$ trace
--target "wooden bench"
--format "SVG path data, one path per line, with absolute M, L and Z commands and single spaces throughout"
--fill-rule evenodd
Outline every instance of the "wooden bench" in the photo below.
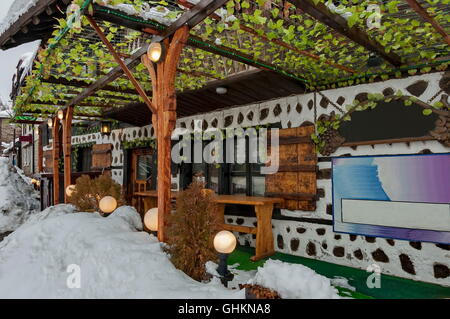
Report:
M 241 195 L 214 195 L 213 200 L 217 205 L 217 211 L 220 217 L 223 221 L 223 228 L 230 231 L 234 231 L 244 233 L 256 234 L 256 242 L 255 255 L 251 257 L 251 261 L 256 261 L 274 254 L 274 247 L 272 227 L 272 214 L 274 205 L 283 203 L 285 201 L 281 198 L 258 197 Z M 226 224 L 224 213 L 226 205 L 237 205 L 235 204 L 254 206 L 257 222 L 256 227 L 251 227 L 238 225 Z M 134 194 L 143 198 L 145 211 L 157 206 L 157 191 L 148 191 L 136 193 Z M 178 192 L 171 192 L 171 199 L 176 199 Z

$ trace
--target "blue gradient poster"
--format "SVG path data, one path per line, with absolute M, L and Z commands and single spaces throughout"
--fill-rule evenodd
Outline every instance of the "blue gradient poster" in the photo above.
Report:
M 334 231 L 340 232 L 418 241 L 426 241 L 444 243 L 450 243 L 450 233 L 446 225 L 450 225 L 450 154 L 431 154 L 427 155 L 410 155 L 342 157 L 332 159 L 333 207 L 333 215 Z M 367 208 L 360 212 L 361 216 L 365 214 L 380 214 L 380 218 L 385 215 L 396 227 L 384 226 L 382 221 L 377 225 L 361 222 L 362 217 L 358 219 L 358 223 L 348 222 L 343 213 L 348 212 L 347 216 L 353 216 L 353 221 L 358 213 L 356 206 L 351 200 L 358 200 L 365 205 L 359 207 Z M 438 227 L 432 228 L 427 217 L 438 219 L 433 221 Z M 343 212 L 343 203 L 347 203 L 347 211 Z M 404 225 L 417 225 L 414 229 Z M 422 221 L 427 222 L 427 226 L 421 226 Z M 436 209 L 440 210 L 440 215 L 435 214 Z M 379 203 L 386 203 L 382 207 Z M 398 217 L 397 223 L 394 219 Z M 392 203 L 401 203 L 396 205 Z

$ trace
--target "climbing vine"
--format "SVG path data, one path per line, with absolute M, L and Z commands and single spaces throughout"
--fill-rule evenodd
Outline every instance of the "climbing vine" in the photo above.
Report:
M 155 148 L 156 144 L 156 140 L 153 138 L 140 138 L 136 139 L 127 141 L 123 141 L 122 144 L 124 149 L 145 148 Z
M 369 67 L 370 52 L 362 46 L 334 33 L 324 24 L 310 17 L 290 2 L 281 0 L 229 0 L 226 5 L 191 30 L 191 35 L 195 37 L 189 44 L 183 51 L 175 85 L 179 91 L 197 89 L 213 79 L 222 79 L 231 73 L 245 70 L 244 62 L 288 76 L 301 82 L 310 90 L 340 87 L 447 69 L 449 61 L 445 59 L 450 53 L 449 47 L 429 23 L 424 23 L 420 16 L 411 14 L 412 10 L 406 10 L 403 1 L 396 0 L 376 1 L 377 10 L 371 10 L 373 0 L 341 0 L 337 6 L 331 0 L 312 0 L 316 6 L 326 6 L 331 11 L 345 18 L 349 28 L 358 28 L 383 47 L 386 53 L 399 56 L 403 67 L 397 68 L 382 60 L 379 65 Z M 81 93 L 84 88 L 106 74 L 117 65 L 110 53 L 101 42 L 89 35 L 92 31 L 85 16 L 80 15 L 78 27 L 74 20 L 79 15 L 71 13 L 67 19 L 59 19 L 58 24 L 46 48 L 39 51 L 34 67 L 15 103 L 15 114 L 32 113 L 53 114 L 71 98 Z M 146 24 L 153 29 L 162 30 L 179 17 L 186 8 L 170 1 L 118 0 L 74 0 L 73 4 L 82 12 L 91 13 L 97 10 L 134 22 Z M 102 116 L 104 106 L 121 107 L 129 103 L 142 102 L 129 81 L 124 76 L 110 83 L 107 89 L 99 90 L 75 108 L 75 116 Z M 149 39 L 139 32 L 102 20 L 101 27 L 107 38 L 124 58 Z M 426 0 L 428 13 L 440 24 L 447 25 L 450 21 L 450 15 L 444 6 L 449 4 L 450 0 Z M 148 93 L 152 88 L 145 67 L 140 63 L 132 72 Z M 241 63 L 203 50 L 198 47 L 212 49 L 240 59 Z M 82 87 L 66 86 L 65 81 L 82 81 Z

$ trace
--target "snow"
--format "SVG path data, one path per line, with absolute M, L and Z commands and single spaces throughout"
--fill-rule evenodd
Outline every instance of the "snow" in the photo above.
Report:
M 165 7 L 161 6 L 150 6 L 149 4 L 145 4 L 142 6 L 142 10 L 136 10 L 134 6 L 130 4 L 119 4 L 117 5 L 105 5 L 107 7 L 118 10 L 130 15 L 134 15 L 142 18 L 146 20 L 153 20 L 165 25 L 169 25 L 176 20 L 179 16 L 181 12 L 173 12 Z
M 0 234 L 7 232 L 13 231 L 21 225 L 32 214 L 36 212 L 39 208 L 38 194 L 18 173 L 16 169 L 11 165 L 8 158 L 0 158 Z
M 331 282 L 333 286 L 337 286 L 348 289 L 348 290 L 352 291 L 356 291 L 356 288 L 350 285 L 347 278 L 339 276 L 335 276 L 332 280 L 331 278 Z
M 25 13 L 31 8 L 39 1 L 37 0 L 15 0 L 12 4 L 2 23 L 1 25 L 0 23 L 0 36 Z
M 338 294 L 337 289 L 332 286 L 330 279 L 318 274 L 313 270 L 300 264 L 292 264 L 270 259 L 266 261 L 263 267 L 259 267 L 255 277 L 248 282 L 255 284 L 277 291 L 283 299 L 337 299 L 341 298 Z
M 0 119 L 4 119 L 12 117 L 11 116 L 10 112 L 6 110 L 1 110 L 0 113 Z
M 7 237 L 0 244 L 0 298 L 181 298 L 244 298 L 244 291 L 226 289 L 216 278 L 208 283 L 197 282 L 175 268 L 155 237 L 139 230 L 143 227 L 138 214 L 133 207 L 121 207 L 105 219 L 97 213 L 74 212 L 73 206 L 62 204 L 45 210 L 32 216 L 28 221 Z M 74 272 L 67 272 L 71 265 L 80 270 L 80 288 L 69 288 L 67 284 Z
M 21 61 L 20 70 L 22 71 L 20 81 L 19 83 L 22 83 L 24 80 L 26 76 L 28 76 L 30 71 L 31 71 L 34 59 L 37 53 L 37 50 L 33 52 L 28 52 L 24 54 L 20 57 L 19 61 Z

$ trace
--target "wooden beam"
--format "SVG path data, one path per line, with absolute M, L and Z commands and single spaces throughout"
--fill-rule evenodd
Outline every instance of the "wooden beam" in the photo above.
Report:
M 158 37 L 158 41 L 170 36 L 181 26 L 187 24 L 191 26 L 191 27 L 201 22 L 200 17 L 204 18 L 209 15 L 208 13 L 212 11 L 213 12 L 229 0 L 203 0 L 197 4 L 196 14 L 192 15 L 192 13 L 186 12 L 178 19 L 174 23 L 177 27 L 177 28 L 169 26 L 166 32 Z M 76 97 L 67 103 L 65 107 L 76 105 L 96 91 L 102 88 L 119 77 L 123 74 L 123 68 L 120 66 L 114 68 L 106 75 L 92 84 Z M 147 52 L 149 44 L 147 42 L 128 59 L 122 62 L 128 69 L 132 69 L 140 63 L 140 58 Z M 94 16 L 96 15 L 95 10 L 96 5 L 94 5 Z
M 333 13 L 322 3 L 314 4 L 313 0 L 289 0 L 292 4 L 317 20 L 331 28 L 372 52 L 374 52 L 393 65 L 397 67 L 402 64 L 401 58 L 393 52 L 387 53 L 382 45 L 372 39 L 361 29 L 355 26 L 350 28 L 347 23 L 346 19 L 338 14 Z
M 65 203 L 68 203 L 68 197 L 65 190 L 71 183 L 71 148 L 72 126 L 72 122 L 74 109 L 73 105 L 65 110 L 64 114 L 63 125 L 63 141 L 64 163 L 64 197 Z
M 448 35 L 444 28 L 432 17 L 429 14 L 416 0 L 406 0 L 410 7 L 414 10 L 426 21 L 431 24 L 436 31 L 443 37 L 445 42 L 449 45 L 450 45 L 450 35 Z
M 57 107 L 61 107 L 61 106 L 66 104 L 68 100 L 59 100 L 55 102 L 47 101 L 32 100 L 27 104 L 45 105 L 49 105 Z M 100 104 L 96 103 L 84 102 L 85 103 L 80 103 L 76 106 L 79 107 L 91 107 L 106 108 L 113 107 L 109 104 Z M 123 104 L 124 107 L 127 104 Z
M 70 86 L 80 88 L 88 88 L 92 83 L 80 80 L 73 79 L 69 80 L 66 79 L 61 77 L 62 78 L 57 78 L 53 76 L 48 77 L 42 80 L 43 83 L 54 84 L 58 84 L 66 86 Z M 98 90 L 105 91 L 117 92 L 135 95 L 139 95 L 138 94 L 135 89 L 121 89 L 112 85 L 106 85 L 100 89 Z M 146 93 L 147 95 L 151 95 L 151 91 L 147 91 Z
M 30 111 L 24 112 L 24 115 L 44 115 L 42 114 L 49 115 L 55 115 L 55 111 L 48 111 L 41 110 L 37 111 Z M 88 117 L 99 118 L 103 116 L 101 114 L 97 115 L 93 115 L 88 113 L 84 113 L 78 112 L 73 116 L 84 117 Z
M 151 78 L 153 89 L 153 101 L 157 109 L 157 113 L 152 115 L 152 121 L 157 137 L 157 172 L 158 210 L 158 239 L 163 242 L 167 240 L 166 230 L 168 217 L 171 211 L 171 136 L 176 123 L 176 103 L 175 80 L 177 66 L 180 58 L 181 52 L 189 35 L 189 28 L 187 25 L 178 29 L 171 40 L 166 39 L 165 44 L 167 51 L 166 58 L 155 65 L 149 59 L 147 55 L 142 56 L 142 61 L 148 70 Z
M 56 205 L 60 203 L 59 196 L 60 191 L 59 178 L 59 156 L 60 152 L 59 135 L 60 122 L 56 115 L 53 119 L 52 133 L 53 135 L 52 156 L 53 162 L 52 161 L 53 171 L 53 204 Z
M 153 113 L 155 113 L 156 109 L 151 101 L 140 84 L 136 79 L 130 70 L 125 64 L 112 45 L 108 40 L 100 28 L 92 17 L 86 14 L 86 17 L 92 27 L 93 27 L 97 34 L 113 56 L 115 60 L 132 83 L 136 90 Z
M 38 141 L 37 145 L 38 149 L 38 156 L 37 167 L 38 173 L 41 173 L 43 170 L 43 144 L 42 133 L 42 129 L 47 129 L 47 126 L 42 126 L 38 124 Z
M 161 34 L 154 37 L 153 42 L 159 42 L 175 33 L 178 29 L 186 25 L 191 29 L 210 15 L 215 11 L 224 5 L 224 4 L 230 0 L 202 0 L 199 2 L 188 11 L 184 12 L 179 19 L 178 19 L 162 32 Z

